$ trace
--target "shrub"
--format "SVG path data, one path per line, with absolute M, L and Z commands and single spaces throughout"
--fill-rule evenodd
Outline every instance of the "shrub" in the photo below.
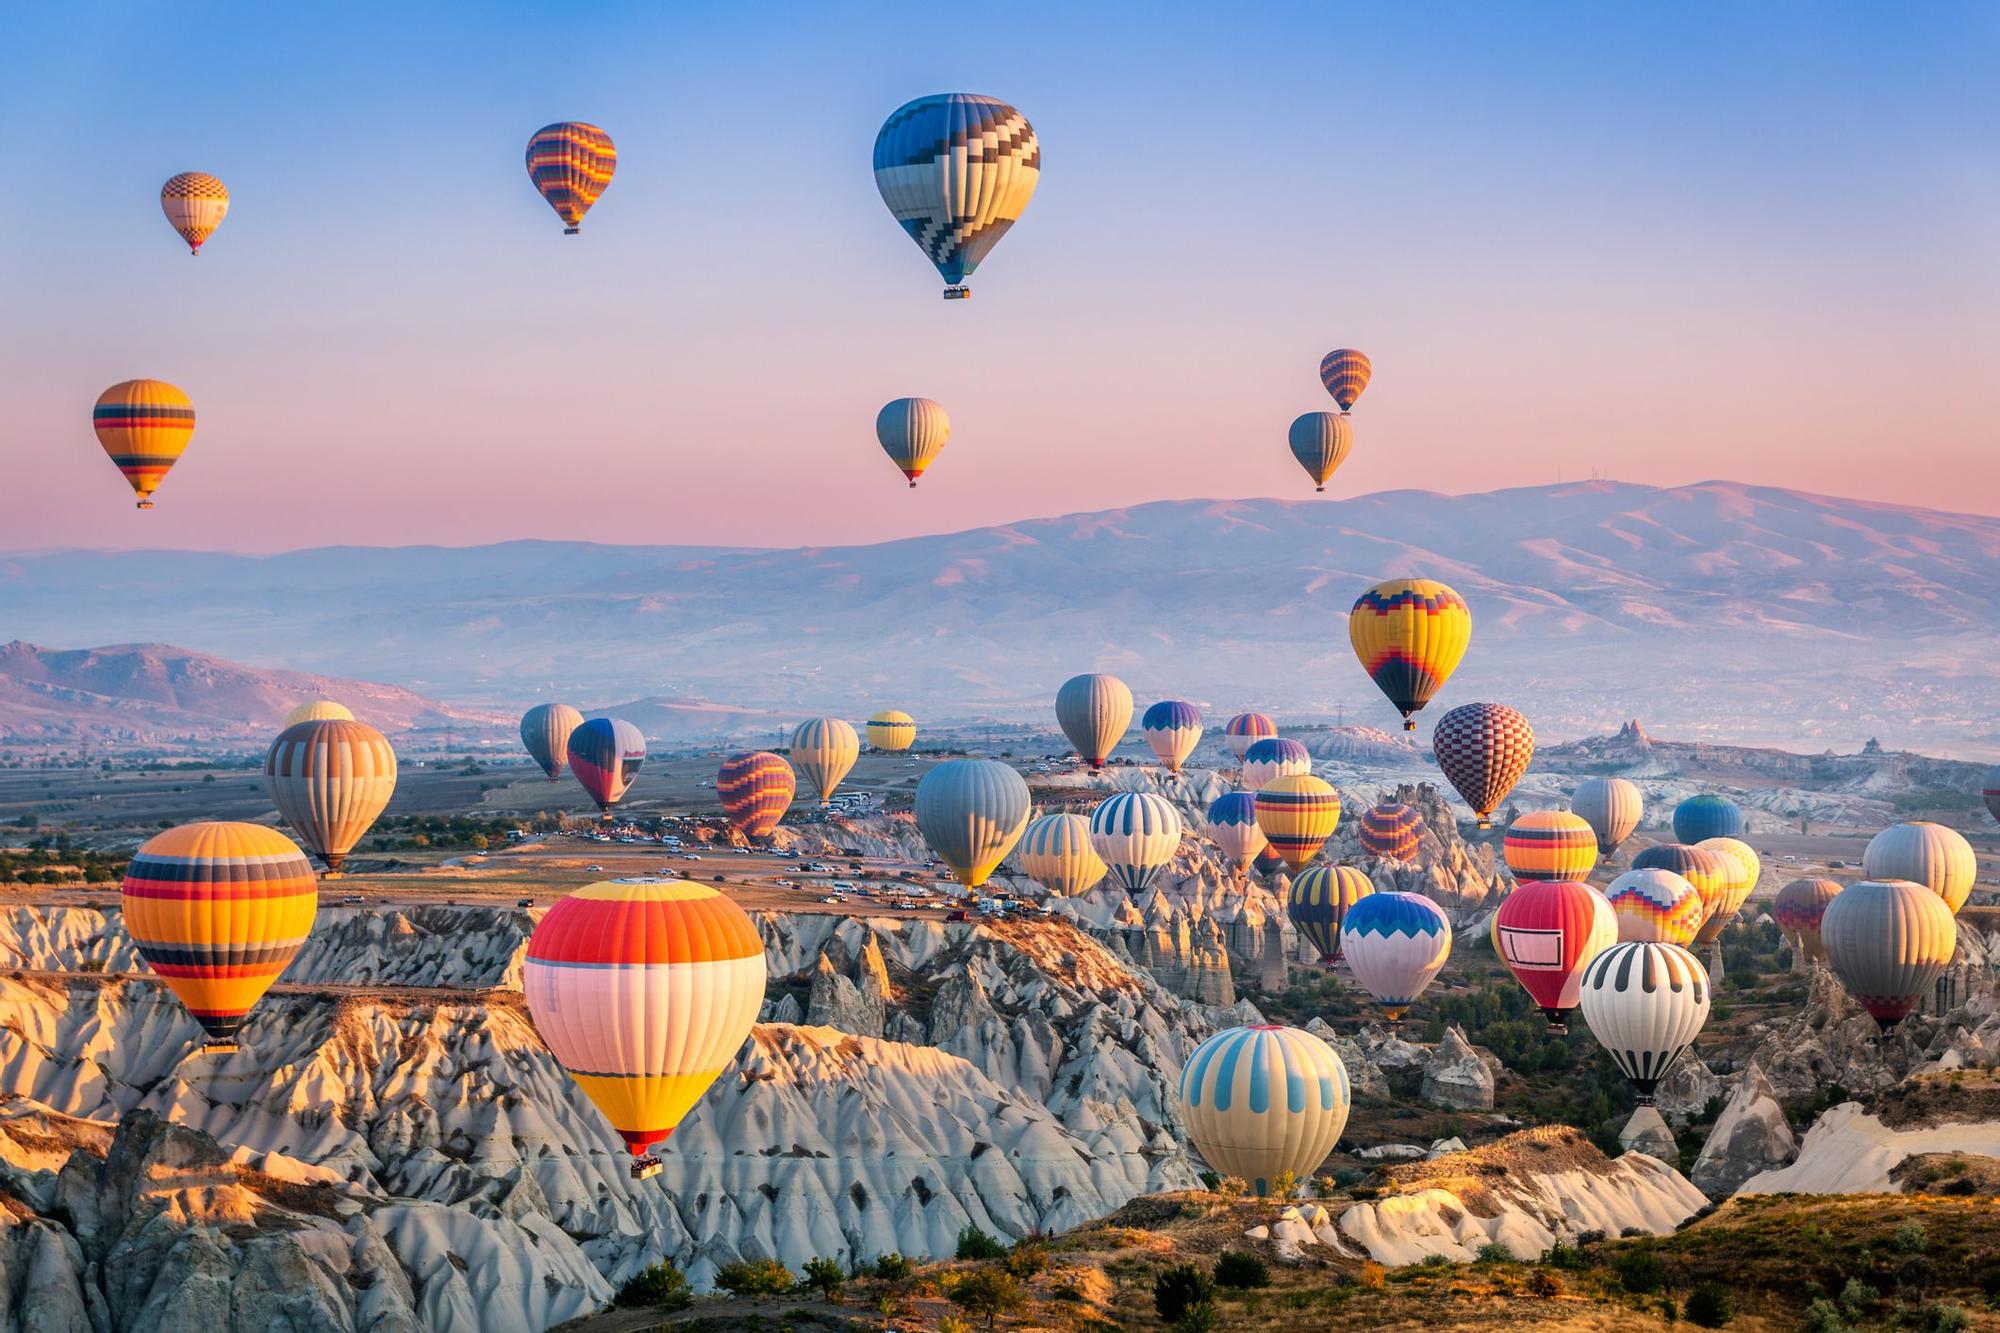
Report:
M 677 1311 L 687 1308 L 692 1300 L 692 1292 L 684 1275 L 673 1263 L 664 1261 L 641 1270 L 624 1284 L 614 1298 L 614 1305 L 623 1308 L 650 1308 Z
M 1892 1231 L 1889 1238 L 1889 1248 L 1896 1253 L 1907 1255 L 1922 1253 L 1925 1248 L 1928 1239 L 1926 1230 L 1921 1223 L 1911 1220 L 1901 1224 Z
M 1073 1269 L 1064 1271 L 1052 1278 L 1050 1289 L 1050 1294 L 1053 1299 L 1068 1302 L 1082 1302 L 1085 1298 L 1082 1275 Z
M 1720 1328 L 1726 1326 L 1734 1316 L 1733 1304 L 1728 1289 L 1714 1281 L 1703 1281 L 1695 1286 L 1687 1298 L 1684 1313 L 1689 1321 L 1703 1328 Z
M 1239 1197 L 1245 1193 L 1248 1187 L 1242 1177 L 1232 1176 L 1221 1177 L 1216 1187 L 1216 1191 L 1231 1199 Z
M 1212 1301 L 1215 1294 L 1215 1284 L 1209 1276 L 1193 1264 L 1182 1263 L 1167 1268 L 1155 1277 L 1153 1292 L 1156 1312 L 1162 1321 L 1172 1324 L 1179 1320 L 1191 1305 Z
M 847 1275 L 839 1263 L 833 1259 L 821 1256 L 810 1260 L 805 1266 L 800 1284 L 801 1288 L 816 1290 L 829 1302 L 837 1302 L 847 1280 Z
M 1239 1289 L 1261 1288 L 1270 1284 L 1269 1266 L 1262 1257 L 1248 1250 L 1224 1250 L 1218 1256 L 1213 1273 L 1214 1282 L 1220 1286 Z
M 1321 1198 L 1330 1198 L 1337 1192 L 1338 1184 L 1334 1176 L 1324 1174 L 1315 1178 L 1314 1183 L 1316 1194 Z
M 776 1260 L 736 1261 L 720 1266 L 715 1277 L 715 1285 L 739 1297 L 749 1297 L 790 1293 L 796 1286 L 794 1276 L 784 1264 Z
M 1921 1312 L 1922 1322 L 1920 1326 L 1924 1333 L 1959 1333 L 1970 1326 L 1969 1314 L 1957 1305 L 1939 1302 L 1927 1305 Z
M 1476 1253 L 1474 1262 L 1483 1264 L 1511 1262 L 1513 1258 L 1512 1252 L 1505 1246 L 1497 1242 L 1489 1242 L 1480 1246 Z
M 1828 1299 L 1822 1298 L 1812 1302 L 1804 1312 L 1804 1333 L 1850 1333 L 1850 1327 L 1841 1316 L 1839 1309 Z
M 1363 1263 L 1358 1271 L 1356 1279 L 1361 1286 L 1371 1289 L 1378 1289 L 1383 1287 L 1386 1281 L 1386 1268 L 1381 1264 L 1371 1260 Z
M 1280 1170 L 1270 1183 L 1271 1194 L 1278 1199 L 1291 1200 L 1297 1193 L 1298 1185 L 1296 1172 L 1290 1169 Z
M 1212 1333 L 1221 1326 L 1220 1312 L 1212 1301 L 1199 1301 L 1189 1306 L 1173 1324 L 1174 1333 Z
M 1665 1283 L 1665 1269 L 1660 1259 L 1649 1250 L 1629 1250 L 1619 1254 L 1613 1259 L 1612 1268 L 1625 1289 L 1633 1293 L 1646 1294 L 1659 1291 Z
M 1219 1187 L 1221 1177 L 1218 1173 L 1212 1170 L 1203 1170 L 1198 1174 L 1198 1178 L 1206 1191 L 1215 1192 Z
M 1006 1246 L 974 1224 L 968 1224 L 958 1235 L 954 1257 L 963 1261 L 983 1261 L 1001 1258 L 1006 1254 Z
M 1540 1262 L 1545 1267 L 1560 1270 L 1579 1270 L 1589 1267 L 1588 1260 L 1578 1248 L 1559 1243 L 1550 1247 L 1542 1256 Z
M 985 1317 L 989 1329 L 998 1315 L 1018 1309 L 1024 1302 L 1017 1280 L 1010 1274 L 995 1268 L 982 1268 L 967 1274 L 953 1285 L 949 1294 L 952 1302 L 971 1315 Z
M 896 1252 L 890 1252 L 877 1257 L 872 1267 L 873 1276 L 884 1281 L 899 1282 L 909 1278 L 913 1270 L 913 1265 L 908 1259 Z
M 1534 1296 L 1548 1298 L 1561 1295 L 1565 1289 L 1562 1279 L 1554 1272 L 1546 1268 L 1537 1268 L 1529 1275 L 1528 1290 Z
M 1837 1305 L 1841 1313 L 1849 1320 L 1859 1319 L 1878 1298 L 1878 1290 L 1856 1277 L 1850 1277 L 1837 1297 Z
M 1015 1277 L 1024 1280 L 1030 1279 L 1044 1271 L 1049 1263 L 1048 1249 L 1045 1242 L 1037 1238 L 1019 1241 L 1007 1255 L 1006 1268 Z

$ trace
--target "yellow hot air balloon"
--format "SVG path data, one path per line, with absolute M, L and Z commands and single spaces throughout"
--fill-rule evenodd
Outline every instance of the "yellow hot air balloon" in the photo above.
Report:
M 709 886 L 673 879 L 627 879 L 591 884 L 564 897 L 537 925 L 528 944 L 521 985 L 535 1025 L 554 1056 L 607 1119 L 633 1154 L 631 1175 L 641 1180 L 661 1169 L 648 1148 L 666 1139 L 690 1112 L 748 1038 L 765 994 L 766 964 L 757 930 L 741 908 Z
M 228 191 L 220 180 L 211 175 L 198 172 L 183 172 L 169 179 L 161 189 L 160 203 L 167 220 L 189 245 L 191 256 L 198 256 L 202 246 L 223 221 L 230 204 Z
M 866 724 L 867 740 L 872 748 L 886 752 L 901 752 L 909 750 L 916 740 L 917 726 L 913 716 L 899 710 L 890 709 L 877 712 L 869 717 Z
M 878 412 L 876 427 L 879 443 L 892 462 L 905 475 L 911 489 L 947 443 L 950 430 L 949 418 L 941 405 L 927 398 L 912 397 L 893 400 Z
M 1733 837 L 1720 836 L 1704 839 L 1695 846 L 1715 853 L 1722 859 L 1725 868 L 1718 896 L 1695 941 L 1697 946 L 1712 944 L 1735 919 L 1741 907 L 1754 890 L 1761 876 L 1761 863 L 1755 851 L 1747 844 Z
M 1028 824 L 1013 852 L 1014 863 L 1029 877 L 1057 896 L 1070 897 L 1085 893 L 1105 878 L 1109 868 L 1094 848 L 1089 819 L 1082 814 L 1056 813 L 1038 817 Z
M 301 722 L 326 720 L 353 721 L 354 717 L 350 710 L 335 701 L 320 699 L 303 703 L 294 708 L 285 718 L 282 727 L 288 728 Z
M 789 746 L 792 764 L 809 779 L 819 794 L 821 807 L 828 805 L 839 784 L 853 767 L 859 755 L 860 738 L 850 724 L 838 718 L 822 717 L 804 721 L 794 730 Z
M 1264 1024 L 1225 1030 L 1209 1038 L 1191 1054 L 1178 1082 L 1178 1104 L 1191 1142 L 1216 1172 L 1240 1177 L 1262 1196 L 1282 1174 L 1302 1177 L 1318 1168 L 1335 1146 L 1348 1119 L 1351 1097 L 1348 1073 L 1336 1052 L 1318 1037 L 1299 1029 Z
M 397 766 L 393 748 L 378 730 L 355 721 L 326 720 L 301 723 L 287 728 L 273 743 L 267 756 L 266 774 L 273 800 L 286 821 L 325 862 L 329 879 L 340 876 L 348 852 L 360 841 L 387 804 L 395 789 Z
M 93 409 L 93 427 L 100 445 L 137 495 L 138 509 L 153 509 L 152 495 L 188 445 L 195 428 L 195 413 L 189 397 L 175 386 L 159 380 L 139 379 L 116 383 L 101 394 Z
M 1320 368 L 1321 381 L 1326 390 L 1335 400 L 1344 416 L 1368 385 L 1372 376 L 1372 363 L 1364 353 L 1354 349 L 1342 348 L 1330 352 L 1323 358 Z
M 317 890 L 311 866 L 299 849 L 275 829 L 248 823 L 200 822 L 169 829 L 146 842 L 132 858 L 123 883 L 123 923 L 152 972 L 166 982 L 208 1034 L 204 1048 L 222 1053 L 236 1049 L 236 1033 L 256 1003 L 288 965 L 308 936 L 316 914 Z
M 1374 682 L 1403 715 L 1405 731 L 1416 729 L 1412 714 L 1422 709 L 1456 669 L 1470 644 L 1471 618 L 1466 602 L 1454 590 L 1431 579 L 1390 579 L 1369 589 L 1354 603 L 1349 620 L 1350 641 L 1359 661 Z
M 1270 847 L 1296 872 L 1311 862 L 1337 827 L 1342 804 L 1336 789 L 1324 780 L 1308 773 L 1278 777 L 1263 785 L 1253 797 L 1257 823 L 1267 837 Z

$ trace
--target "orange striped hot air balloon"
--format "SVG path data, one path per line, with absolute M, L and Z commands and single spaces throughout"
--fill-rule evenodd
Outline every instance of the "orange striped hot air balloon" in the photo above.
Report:
M 1341 808 L 1339 793 L 1331 784 L 1309 773 L 1278 777 L 1263 785 L 1254 796 L 1254 808 L 1257 821 L 1273 849 L 1296 872 L 1311 862 L 1337 827 Z
M 1349 619 L 1350 641 L 1358 660 L 1377 686 L 1404 717 L 1404 730 L 1415 730 L 1414 713 L 1422 709 L 1450 676 L 1464 656 L 1470 640 L 1471 617 L 1464 599 L 1447 585 L 1421 578 L 1385 580 L 1366 591 L 1354 604 Z
M 1564 811 L 1543 810 L 1526 813 L 1511 823 L 1504 835 L 1503 854 L 1508 867 L 1519 881 L 1584 881 L 1598 862 L 1597 837 L 1590 824 L 1578 815 Z
M 601 128 L 584 122 L 559 122 L 544 127 L 532 136 L 526 151 L 526 167 L 536 189 L 565 224 L 565 234 L 577 234 L 584 216 L 610 184 L 616 167 L 617 151 L 610 137 Z
M 93 427 L 100 445 L 137 495 L 138 509 L 153 509 L 152 495 L 188 445 L 195 428 L 195 412 L 187 395 L 175 386 L 160 380 L 138 379 L 115 384 L 102 393 L 93 408 Z
M 317 889 L 311 864 L 292 842 L 274 829 L 248 823 L 200 822 L 169 829 L 146 842 L 133 857 L 122 885 L 123 923 L 149 967 L 175 993 L 208 1034 L 205 1049 L 221 1052 L 236 1050 L 236 1034 L 252 1008 L 292 960 L 308 936 L 316 914 Z
M 1345 415 L 1367 386 L 1372 375 L 1372 364 L 1365 354 L 1355 349 L 1341 348 L 1328 353 L 1320 364 L 1320 377 L 1323 385 Z
M 721 765 L 715 783 L 716 794 L 730 822 L 749 838 L 765 838 L 776 828 L 792 803 L 796 789 L 796 778 L 790 764 L 781 756 L 767 751 L 734 755 Z
M 326 862 L 328 878 L 339 877 L 348 852 L 360 841 L 390 800 L 396 784 L 397 766 L 394 750 L 380 731 L 356 721 L 322 720 L 299 723 L 282 731 L 267 754 L 266 774 L 272 797 L 286 823 Z
M 667 1138 L 698 1102 L 748 1037 L 764 996 L 767 967 L 757 929 L 741 908 L 711 887 L 675 879 L 628 879 L 591 884 L 566 896 L 538 923 L 528 944 L 522 986 L 534 1022 L 550 1050 L 629 1147 L 635 1180 L 657 1173 L 660 1163 L 647 1149 Z

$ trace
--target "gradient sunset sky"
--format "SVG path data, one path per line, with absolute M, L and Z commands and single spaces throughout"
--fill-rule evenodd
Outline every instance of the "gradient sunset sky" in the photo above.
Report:
M 1069 6 L 562 4 L 13 6 L 4 25 L 15 59 L 1 94 L 14 199 L 4 218 L 5 520 L 0 548 L 154 545 L 266 550 L 335 543 L 466 543 L 522 537 L 766 545 L 857 542 L 1170 497 L 1312 495 L 1284 442 L 1293 415 L 1328 406 L 1315 367 L 1332 346 L 1365 348 L 1377 367 L 1332 495 L 1408 486 L 1459 492 L 1601 475 L 1660 485 L 1723 478 L 1955 509 L 2000 512 L 2000 140 L 2000 7 L 1982 4 Z M 947 89 L 991 93 L 1021 108 L 1044 146 L 1041 188 L 957 304 L 878 199 L 869 154 L 882 118 L 908 98 Z M 171 379 L 193 396 L 201 424 L 152 513 L 140 513 L 88 427 L 98 391 L 138 375 Z M 522 167 L 527 136 L 557 119 L 592 120 L 616 138 L 619 173 L 577 237 L 564 237 Z M 904 393 L 934 396 L 952 413 L 953 441 L 912 493 L 873 440 L 875 409 Z M 157 209 L 159 183 L 183 169 L 220 175 L 234 195 L 228 222 L 192 261 Z

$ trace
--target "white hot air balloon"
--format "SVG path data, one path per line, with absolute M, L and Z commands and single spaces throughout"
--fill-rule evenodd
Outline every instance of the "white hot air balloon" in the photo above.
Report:
M 1449 956 L 1453 937 L 1449 922 L 1438 905 L 1418 893 L 1380 892 L 1362 897 L 1345 911 L 1340 930 L 1341 951 L 1356 979 L 1395 1022 L 1438 973 Z
M 1868 880 L 1905 880 L 1923 885 L 1939 896 L 1954 915 L 1965 904 L 1977 875 L 1977 862 L 1969 842 L 1955 830 L 1931 821 L 1897 824 L 1878 833 L 1869 843 L 1863 855 L 1863 873 Z
M 1086 893 L 1105 877 L 1108 867 L 1093 847 L 1088 817 L 1071 813 L 1055 813 L 1036 818 L 1028 825 L 1013 853 L 1013 862 L 1025 874 L 1056 896 L 1070 897 Z
M 1130 894 L 1138 894 L 1148 887 L 1157 873 L 1169 863 L 1179 847 L 1183 833 L 1182 821 L 1172 803 L 1154 793 L 1122 792 L 1110 796 L 1098 805 L 1090 817 L 1091 843 L 1108 868 L 1111 879 Z
M 1708 974 L 1692 953 L 1678 945 L 1654 942 L 1623 942 L 1598 953 L 1585 970 L 1578 1005 L 1592 1033 L 1631 1083 L 1641 1105 L 1652 1105 L 1655 1087 L 1679 1056 L 1697 1037 L 1708 1018 L 1711 1000 Z
M 1178 1083 L 1178 1101 L 1189 1138 L 1206 1162 L 1221 1175 L 1242 1177 L 1261 1197 L 1284 1171 L 1303 1178 L 1318 1168 L 1337 1143 L 1348 1118 L 1351 1097 L 1348 1073 L 1336 1052 L 1320 1038 L 1298 1029 L 1271 1024 L 1228 1029 L 1205 1040 L 1189 1057 Z

